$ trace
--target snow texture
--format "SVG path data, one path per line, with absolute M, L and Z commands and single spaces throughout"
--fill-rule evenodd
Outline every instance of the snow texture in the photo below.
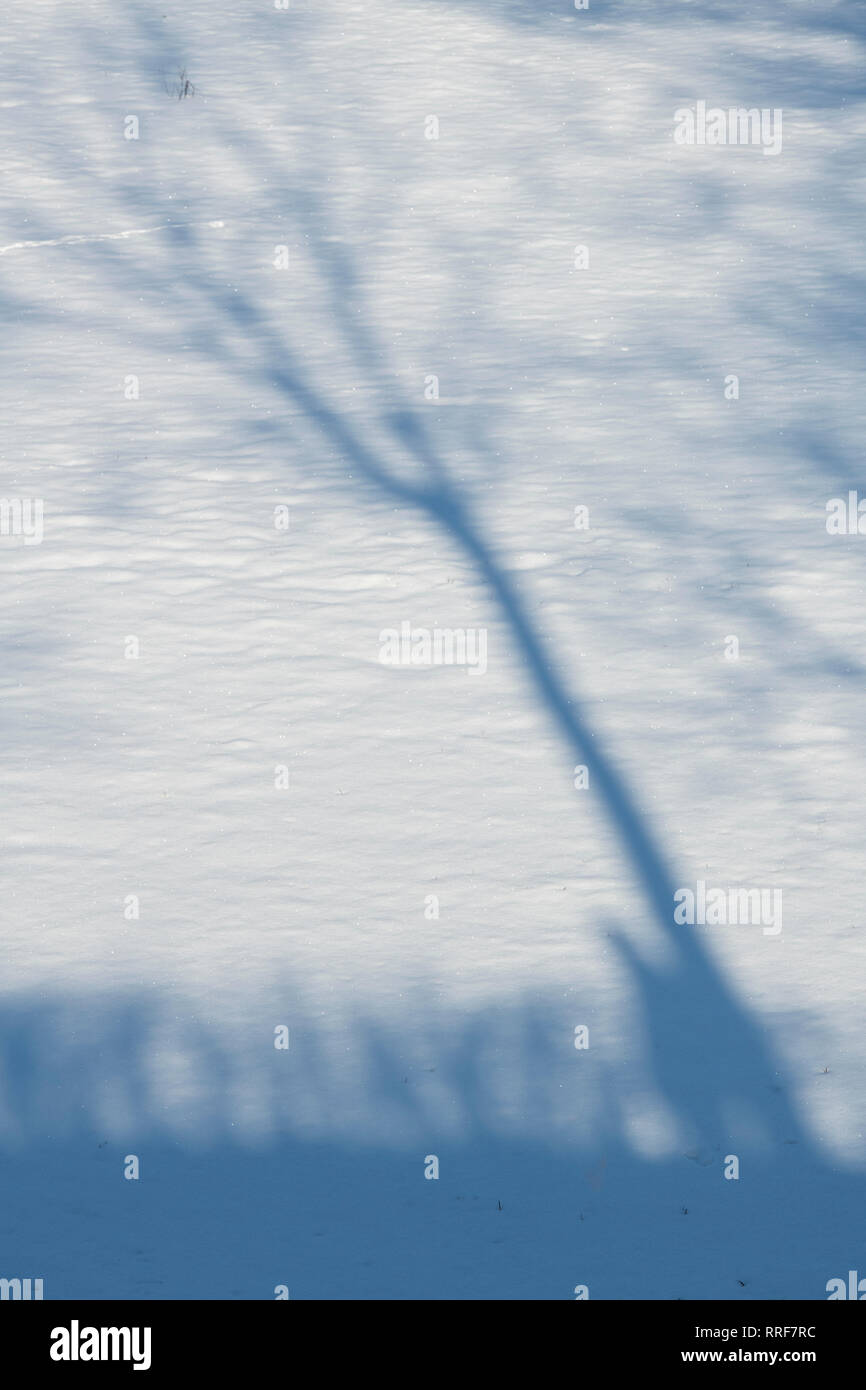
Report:
M 2 484 L 3 966 L 0 1005 L 0 1277 L 43 1277 L 46 1298 L 291 1299 L 574 1299 L 825 1299 L 827 1280 L 866 1268 L 863 1228 L 866 1035 L 863 1030 L 864 536 L 830 533 L 826 503 L 866 488 L 862 465 L 866 15 L 857 3 L 789 4 L 540 0 L 239 0 L 46 0 L 6 11 L 0 128 L 5 198 L 0 241 Z M 782 113 L 782 146 L 678 144 L 675 113 L 701 103 Z M 677 923 L 675 892 L 699 885 L 782 895 L 781 931 L 767 921 Z M 383 663 L 382 633 L 485 633 L 486 665 Z

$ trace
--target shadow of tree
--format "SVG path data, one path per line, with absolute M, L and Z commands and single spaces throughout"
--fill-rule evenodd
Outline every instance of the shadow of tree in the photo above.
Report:
M 164 1027 L 178 1012 L 177 998 L 95 995 L 45 1001 L 8 997 L 0 1009 L 3 1146 L 0 1177 L 10 1199 L 2 1215 L 3 1277 L 43 1277 L 46 1298 L 268 1299 L 284 1283 L 293 1299 L 565 1299 L 579 1282 L 596 1298 L 821 1298 L 826 1280 L 849 1268 L 852 1212 L 863 1194 L 860 1178 L 824 1168 L 788 1111 L 782 1087 L 766 1088 L 753 1030 L 717 1044 L 731 1018 L 711 1012 L 717 985 L 681 972 L 664 985 L 636 965 L 649 1011 L 657 1079 L 671 1103 L 701 1126 L 708 1142 L 665 1154 L 641 1152 L 626 1134 L 621 1107 L 629 1072 L 614 1076 L 599 1051 L 576 1054 L 564 1029 L 556 1029 L 556 1001 L 498 1007 L 458 1020 L 440 1017 L 431 1003 L 413 1016 L 414 1038 L 357 1017 L 350 1026 L 354 1054 L 350 1066 L 335 1066 L 322 1021 L 299 1017 L 288 1052 L 275 1051 L 264 1029 L 246 1060 L 219 1027 L 187 1014 L 167 1050 Z M 747 1089 L 743 1076 L 750 1067 L 760 1115 L 733 1114 Z M 742 1165 L 739 1182 L 724 1179 L 730 1134 Z M 702 990 L 690 1003 L 702 1026 L 684 1035 L 689 987 Z M 439 1161 L 437 1180 L 425 1179 L 432 1155 Z M 125 1178 L 132 1156 L 139 1164 L 137 1180 Z M 188 1082 L 177 1093 L 178 1062 Z
M 298 1297 L 503 1298 L 557 1298 L 582 1281 L 599 1297 L 822 1297 L 826 1280 L 854 1263 L 848 1214 L 863 1195 L 861 1178 L 833 1169 L 794 1110 L 767 1032 L 732 990 L 694 929 L 673 924 L 675 876 L 652 825 L 580 695 L 551 658 L 525 599 L 488 537 L 471 496 L 455 480 L 434 428 L 388 378 L 387 355 L 370 330 L 356 267 L 332 235 L 328 211 L 298 177 L 287 179 L 260 136 L 223 130 L 264 173 L 272 200 L 289 202 L 321 276 L 343 344 L 381 392 L 376 446 L 314 376 L 269 307 L 209 274 L 192 228 L 174 225 L 169 236 L 186 269 L 179 284 L 151 265 L 139 265 L 137 291 L 165 296 L 190 318 L 199 348 L 226 372 L 273 393 L 315 427 L 365 493 L 428 516 L 469 559 L 496 600 L 536 698 L 575 760 L 588 766 L 592 794 L 619 837 L 625 880 L 640 882 L 647 921 L 612 935 L 639 1002 L 654 1088 L 687 1150 L 653 1159 L 635 1143 L 621 1113 L 624 1081 L 593 1060 L 594 1137 L 577 1145 L 578 1116 L 550 1104 L 546 1082 L 563 1070 L 562 1052 L 550 1040 L 550 1006 L 503 1007 L 507 1032 L 518 1039 L 530 1084 L 511 1131 L 491 1097 L 491 1073 L 478 1066 L 492 1022 L 484 1016 L 443 1025 L 428 1000 L 423 1017 L 445 1086 L 440 1104 L 402 1080 L 399 1043 L 362 1017 L 356 1026 L 363 1055 L 366 1110 L 338 1134 L 308 1135 L 272 1078 L 260 1084 L 265 1130 L 251 1135 L 252 1153 L 233 1142 L 234 1113 L 227 1101 L 233 1051 L 212 1029 L 189 1024 L 196 1082 L 190 1110 L 208 1147 L 197 1154 L 163 1122 L 148 1068 L 157 1002 L 78 1000 L 64 1008 L 11 999 L 3 1010 L 4 1124 L 17 1145 L 3 1160 L 7 1189 L 21 1194 L 21 1214 L 5 1236 L 6 1258 L 23 1266 L 41 1257 L 55 1296 L 202 1297 L 270 1297 L 272 1284 L 286 1283 Z M 98 1090 L 127 1118 L 123 1148 L 144 1150 L 141 1184 L 124 1183 L 112 1140 L 116 1195 L 106 1206 L 115 1229 L 104 1230 L 109 1155 L 95 1149 Z M 335 1111 L 348 1105 L 344 1082 L 312 1038 L 302 1067 Z M 27 1244 L 47 1201 L 67 1233 L 64 1249 Z M 164 41 L 147 18 L 129 8 L 144 50 L 164 59 Z M 666 944 L 666 964 L 650 966 L 634 943 L 645 938 Z M 150 186 L 126 194 L 151 215 L 168 211 Z M 501 12 L 519 22 L 541 24 L 546 16 L 516 2 Z M 68 1034 L 78 1018 L 97 1020 L 91 1036 L 70 1046 Z M 101 255 L 120 283 L 125 272 L 120 251 L 108 244 Z M 722 1170 L 730 1153 L 743 1164 L 741 1181 L 726 1183 Z M 425 1154 L 443 1159 L 438 1183 L 423 1180 Z M 375 1131 L 375 1115 L 391 1116 L 382 1134 Z

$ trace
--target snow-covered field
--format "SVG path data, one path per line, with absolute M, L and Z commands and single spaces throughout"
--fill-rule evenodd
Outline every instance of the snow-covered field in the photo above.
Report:
M 0 1014 L 0 1277 L 43 1277 L 45 1297 L 296 1299 L 570 1299 L 813 1299 L 866 1262 L 863 866 L 866 537 L 828 533 L 826 502 L 862 490 L 866 16 L 856 3 L 790 4 L 541 0 L 293 0 L 286 11 L 269 0 L 46 0 L 8 9 L 0 28 L 2 571 L 3 948 Z M 782 149 L 677 144 L 675 112 L 697 104 L 782 111 Z M 486 634 L 486 663 L 386 665 L 381 634 L 402 627 Z M 675 891 L 761 890 L 783 913 L 738 924 L 675 922 Z

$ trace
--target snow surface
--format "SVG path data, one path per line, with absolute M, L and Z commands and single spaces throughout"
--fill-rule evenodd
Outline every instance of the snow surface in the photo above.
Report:
M 0 1277 L 43 1277 L 46 1298 L 271 1298 L 280 1284 L 296 1299 L 568 1299 L 584 1284 L 591 1299 L 822 1299 L 828 1279 L 865 1269 L 862 837 L 865 777 L 862 537 L 827 534 L 825 502 L 862 486 L 864 11 L 854 3 L 526 3 L 522 0 L 294 0 L 285 12 L 266 0 L 48 0 L 7 9 L 2 28 L 2 498 L 44 499 L 44 540 L 0 535 L 5 810 L 0 1071 Z M 783 110 L 784 148 L 677 146 L 673 112 L 697 101 Z M 673 890 L 696 883 L 782 891 L 784 927 L 674 925 Z M 399 626 L 487 629 L 488 670 L 382 665 L 378 636 Z M 196 91 L 180 101 L 169 90 L 185 68 Z

